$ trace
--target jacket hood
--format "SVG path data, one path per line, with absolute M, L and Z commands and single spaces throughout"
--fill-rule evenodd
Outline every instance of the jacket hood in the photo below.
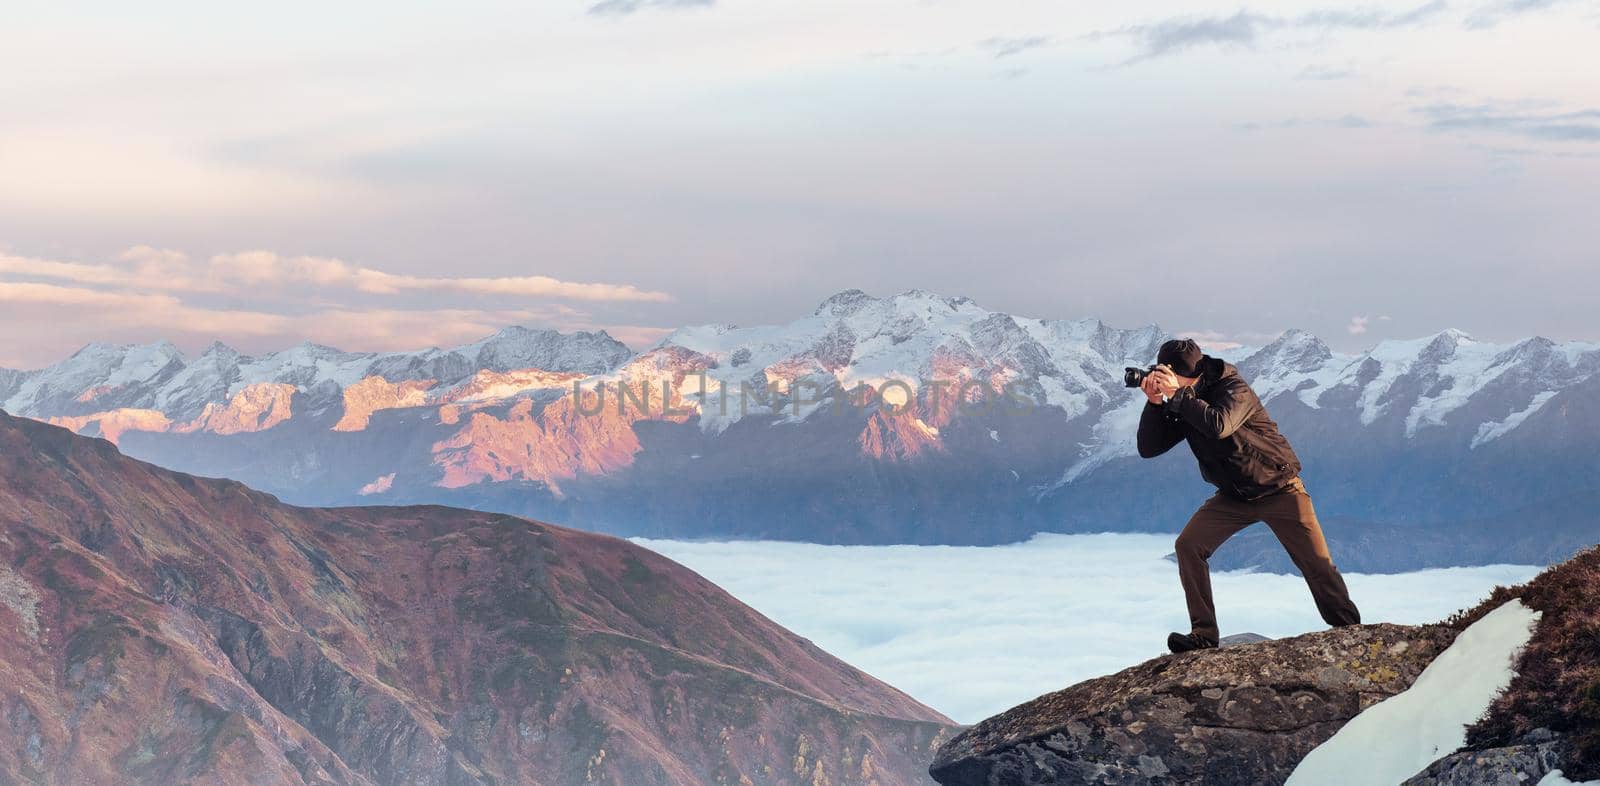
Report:
M 1201 373 L 1200 380 L 1196 385 L 1196 389 L 1204 389 L 1222 379 L 1239 376 L 1236 366 L 1230 362 L 1208 355 L 1203 355 L 1200 364 Z

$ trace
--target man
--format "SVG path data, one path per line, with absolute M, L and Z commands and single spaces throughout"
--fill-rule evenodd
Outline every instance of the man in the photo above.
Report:
M 1208 558 L 1228 537 L 1259 520 L 1266 522 L 1306 580 L 1322 618 L 1332 626 L 1359 624 L 1361 618 L 1329 553 L 1309 495 L 1299 477 L 1300 461 L 1257 397 L 1232 364 L 1204 354 L 1192 339 L 1173 339 L 1160 346 L 1156 368 L 1145 377 L 1141 387 L 1147 398 L 1137 433 L 1137 451 L 1142 458 L 1157 457 L 1185 439 L 1198 462 L 1202 478 L 1218 489 L 1196 510 L 1175 541 L 1180 580 L 1185 592 L 1191 628 L 1189 634 L 1170 633 L 1167 646 L 1174 652 L 1217 647 L 1220 637 L 1211 591 Z

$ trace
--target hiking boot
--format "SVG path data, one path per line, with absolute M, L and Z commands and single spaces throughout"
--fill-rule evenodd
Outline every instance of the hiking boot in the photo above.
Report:
M 1167 643 L 1170 651 L 1176 653 L 1200 649 L 1217 648 L 1219 642 L 1198 637 L 1193 634 L 1181 634 L 1176 631 L 1169 634 Z

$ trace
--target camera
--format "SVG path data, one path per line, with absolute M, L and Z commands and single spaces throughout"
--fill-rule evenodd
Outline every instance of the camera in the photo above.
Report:
M 1159 364 L 1152 364 L 1147 369 L 1142 369 L 1135 367 L 1125 367 L 1124 380 L 1125 387 L 1130 388 L 1140 388 L 1146 376 L 1157 368 Z

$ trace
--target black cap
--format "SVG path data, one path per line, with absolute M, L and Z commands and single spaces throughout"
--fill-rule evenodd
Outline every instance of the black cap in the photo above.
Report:
M 1185 377 L 1200 377 L 1200 366 L 1203 354 L 1199 346 L 1191 339 L 1173 339 L 1163 343 L 1158 352 L 1157 363 L 1168 365 L 1177 375 Z

